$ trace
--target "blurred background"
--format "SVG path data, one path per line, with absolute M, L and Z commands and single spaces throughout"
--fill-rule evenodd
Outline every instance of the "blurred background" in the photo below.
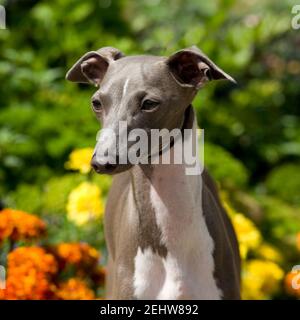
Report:
M 300 30 L 293 30 L 291 26 L 293 1 L 249 0 L 215 0 L 209 1 L 187 0 L 143 0 L 139 1 L 119 0 L 66 0 L 0 1 L 6 9 L 7 30 L 0 30 L 0 145 L 0 264 L 7 268 L 6 290 L 0 290 L 0 299 L 103 299 L 106 257 L 102 220 L 106 197 L 111 182 L 108 176 L 97 176 L 90 171 L 89 162 L 99 126 L 90 108 L 90 97 L 96 88 L 68 83 L 64 80 L 65 72 L 84 52 L 106 46 L 117 47 L 126 54 L 147 54 L 168 55 L 179 49 L 196 45 L 223 69 L 237 80 L 237 86 L 224 82 L 211 83 L 200 92 L 194 102 L 199 126 L 205 129 L 205 164 L 218 183 L 223 201 L 234 224 L 240 244 L 243 269 L 242 275 L 243 299 L 296 299 L 300 297 L 300 289 L 292 287 L 300 276 L 292 267 L 300 263 L 300 112 L 299 106 L 300 86 Z

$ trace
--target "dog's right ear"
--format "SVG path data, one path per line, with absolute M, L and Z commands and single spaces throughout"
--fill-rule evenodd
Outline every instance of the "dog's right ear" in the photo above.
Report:
M 73 65 L 71 69 L 67 72 L 66 79 L 72 82 L 83 83 L 90 83 L 99 86 L 108 68 L 109 64 L 113 61 L 117 60 L 124 56 L 122 52 L 117 49 L 110 47 L 105 47 L 95 51 L 88 52 L 84 55 Z

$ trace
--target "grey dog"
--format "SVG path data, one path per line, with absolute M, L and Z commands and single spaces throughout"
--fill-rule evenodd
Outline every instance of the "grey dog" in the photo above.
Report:
M 180 164 L 138 164 L 122 163 L 118 161 L 126 150 L 118 143 L 116 153 L 116 162 L 101 158 L 113 139 L 106 137 L 96 144 L 92 165 L 96 172 L 115 175 L 106 206 L 105 221 L 105 233 L 109 255 L 107 287 L 107 297 L 113 299 L 240 299 L 240 258 L 237 240 L 231 223 L 220 201 L 217 188 L 214 182 L 205 169 L 200 175 L 185 175 L 186 163 Z M 149 133 L 151 129 L 191 129 L 192 136 L 197 134 L 197 124 L 191 103 L 198 91 L 206 83 L 212 80 L 225 79 L 234 82 L 233 78 L 218 67 L 196 47 L 181 50 L 168 57 L 143 55 L 126 57 L 123 53 L 111 46 L 84 54 L 74 65 L 67 74 L 67 79 L 73 82 L 90 83 L 99 87 L 92 98 L 92 106 L 97 119 L 102 122 L 102 128 L 109 128 L 118 135 L 117 129 L 119 121 L 127 121 L 127 133 L 139 127 Z M 174 149 L 174 144 L 170 143 L 169 150 Z

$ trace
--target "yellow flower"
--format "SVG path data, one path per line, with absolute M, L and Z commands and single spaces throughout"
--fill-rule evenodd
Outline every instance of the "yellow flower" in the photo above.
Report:
M 242 214 L 238 213 L 237 213 L 232 216 L 232 220 L 234 228 L 236 232 L 240 248 L 241 258 L 245 259 L 249 250 L 250 249 L 254 249 L 258 247 L 261 241 L 261 235 L 259 231 L 251 220 L 247 218 Z
M 245 299 L 253 299 L 257 300 L 266 299 L 270 298 L 273 294 L 277 292 L 280 286 L 280 283 L 284 276 L 284 271 L 276 264 L 270 261 L 256 260 L 250 260 L 245 266 L 243 270 L 242 279 L 242 297 Z
M 87 182 L 83 182 L 76 188 L 71 192 L 68 198 L 67 209 L 67 216 L 70 221 L 72 221 L 78 225 L 82 225 L 93 219 L 100 218 L 103 216 L 104 208 L 103 203 L 101 197 L 101 191 L 98 186 L 92 183 Z
M 81 149 L 77 149 L 71 152 L 70 157 L 69 155 L 69 160 L 65 165 L 67 169 L 75 170 L 79 170 L 81 173 L 85 174 L 90 172 L 91 168 L 90 162 L 92 158 L 93 153 L 93 149 L 91 148 L 83 148 Z
M 283 260 L 282 254 L 274 247 L 268 244 L 263 243 L 257 250 L 257 252 L 260 257 L 265 259 L 268 260 L 279 263 Z

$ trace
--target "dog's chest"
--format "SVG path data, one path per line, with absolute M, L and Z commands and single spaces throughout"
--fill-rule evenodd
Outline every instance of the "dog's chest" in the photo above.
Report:
M 191 298 L 198 299 L 202 298 L 213 299 L 220 299 L 220 292 L 213 277 L 214 268 L 213 253 L 213 241 L 209 234 L 202 214 L 201 201 L 201 182 L 198 177 L 189 178 L 184 174 L 182 166 L 174 165 L 167 165 L 160 170 L 159 166 L 153 173 L 149 193 L 150 204 L 153 210 L 156 224 L 160 232 L 160 242 L 166 249 L 166 253 L 162 255 L 151 247 L 139 247 L 135 256 L 134 285 L 135 298 L 144 299 L 178 299 Z

